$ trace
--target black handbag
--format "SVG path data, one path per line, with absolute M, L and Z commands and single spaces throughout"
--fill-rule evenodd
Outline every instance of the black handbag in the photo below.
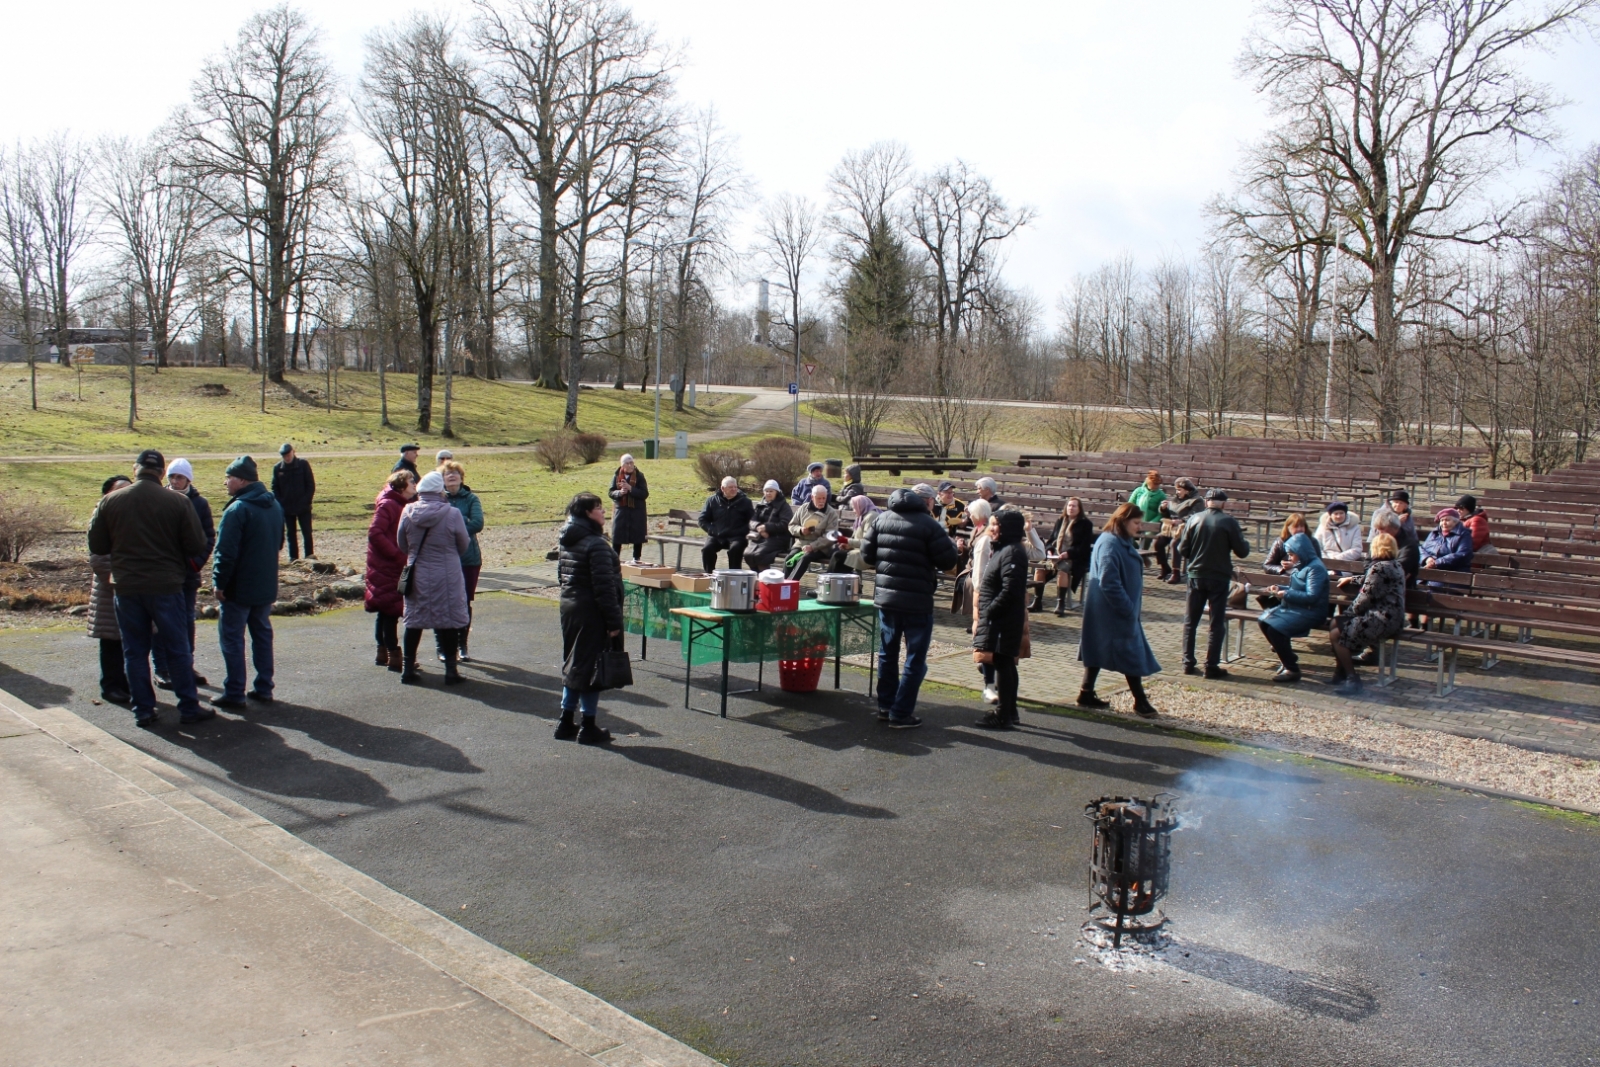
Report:
M 432 528 L 424 531 L 423 537 L 419 543 L 416 552 L 409 557 L 400 574 L 397 585 L 398 592 L 403 596 L 408 596 L 412 594 L 413 578 L 413 571 L 416 559 L 425 545 L 427 537 Z
M 629 655 L 622 645 L 619 637 L 612 645 L 601 652 L 596 661 L 592 684 L 592 689 L 617 689 L 632 686 L 634 682 Z

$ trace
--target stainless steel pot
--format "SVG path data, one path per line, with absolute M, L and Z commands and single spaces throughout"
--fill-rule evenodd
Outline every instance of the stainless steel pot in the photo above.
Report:
M 851 573 L 825 573 L 818 576 L 817 583 L 817 602 L 825 604 L 854 604 L 859 600 L 861 591 L 861 580 L 859 574 Z
M 711 581 L 711 605 L 713 609 L 744 612 L 753 611 L 755 606 L 757 573 L 753 571 L 742 569 L 725 569 L 713 571 Z

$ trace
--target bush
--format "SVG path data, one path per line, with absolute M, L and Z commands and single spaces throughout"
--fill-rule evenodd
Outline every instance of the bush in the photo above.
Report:
M 60 509 L 37 498 L 16 499 L 0 496 L 0 561 L 20 562 L 24 553 L 38 543 L 68 525 L 65 516 Z
M 720 485 L 723 478 L 730 476 L 742 482 L 747 480 L 751 471 L 751 460 L 740 452 L 730 450 L 700 452 L 696 458 L 696 469 L 710 489 L 714 490 Z
M 600 460 L 605 454 L 609 442 L 603 435 L 592 433 L 578 433 L 572 436 L 572 443 L 583 464 L 592 464 Z
M 570 434 L 560 433 L 540 440 L 534 447 L 534 453 L 542 465 L 552 473 L 564 473 L 577 457 L 577 452 Z
M 804 475 L 810 460 L 810 447 L 806 442 L 790 437 L 768 437 L 757 441 L 751 450 L 751 471 L 760 484 L 770 479 L 778 481 L 782 493 L 787 494 Z

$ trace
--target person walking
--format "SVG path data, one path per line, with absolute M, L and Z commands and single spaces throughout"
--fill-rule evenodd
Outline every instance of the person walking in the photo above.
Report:
M 250 456 L 241 456 L 226 468 L 226 487 L 231 500 L 223 513 L 212 563 L 212 586 L 219 604 L 218 639 L 225 666 L 224 693 L 210 702 L 216 707 L 237 708 L 247 706 L 245 636 L 248 629 L 255 675 L 247 697 L 270 705 L 274 700 L 274 664 L 273 631 L 270 619 L 272 605 L 277 598 L 279 549 L 284 537 L 285 519 L 279 501 L 260 483 L 256 464 Z
M 303 554 L 306 559 L 315 559 L 312 529 L 312 509 L 315 492 L 315 481 L 310 462 L 297 457 L 293 444 L 286 442 L 279 447 L 280 461 L 273 467 L 271 491 L 281 507 L 285 518 L 285 531 L 289 558 L 292 562 L 300 557 L 301 553 L 297 538 L 303 542 Z
M 562 691 L 559 722 L 554 737 L 559 740 L 575 739 L 581 744 L 599 745 L 612 742 L 611 732 L 596 725 L 599 691 L 594 682 L 601 656 L 619 639 L 623 629 L 622 592 L 619 558 L 604 537 L 604 503 L 593 493 L 580 493 L 568 504 L 568 520 L 559 537 L 560 551 L 558 567 L 560 618 L 563 642 Z M 581 711 L 581 728 L 574 720 Z
M 754 505 L 747 550 L 744 555 L 744 565 L 758 572 L 782 563 L 787 556 L 794 541 L 788 527 L 793 515 L 790 503 L 782 493 L 780 483 L 770 478 L 764 485 L 762 501 Z
M 161 483 L 166 464 L 161 452 L 149 448 L 138 455 L 131 484 L 101 497 L 86 532 L 90 555 L 109 556 L 118 628 L 123 647 L 124 665 L 136 724 L 147 729 L 159 725 L 149 663 L 153 645 L 162 645 L 183 724 L 195 723 L 213 717 L 215 712 L 200 705 L 194 679 L 183 588 L 190 570 L 190 559 L 203 551 L 206 541 L 194 508 L 186 498 L 164 488 Z
M 475 595 L 482 564 L 478 534 L 484 529 L 485 521 L 480 499 L 464 482 L 464 466 L 452 458 L 441 461 L 439 472 L 443 478 L 447 500 L 460 512 L 469 537 L 469 548 L 460 556 L 467 599 L 468 623 L 459 632 L 457 656 L 458 662 L 469 662 L 468 643 Z M 441 662 L 446 658 L 441 644 L 436 650 Z
M 1088 570 L 1095 537 L 1092 522 L 1085 513 L 1081 498 L 1071 497 L 1064 503 L 1061 515 L 1052 529 L 1049 540 L 1049 552 L 1057 559 L 1057 602 L 1055 613 L 1057 617 L 1065 617 L 1068 592 L 1077 596 Z
M 131 699 L 124 661 L 121 637 L 117 622 L 114 599 L 115 591 L 111 575 L 111 556 L 92 554 L 89 559 L 92 573 L 91 596 L 86 618 L 89 636 L 97 640 L 99 649 L 101 699 L 108 703 L 126 705 Z M 102 497 L 132 484 L 127 475 L 117 475 L 104 480 L 102 487 Z
M 183 591 L 186 599 L 188 624 L 187 637 L 192 657 L 196 650 L 195 610 L 203 573 L 208 564 L 216 542 L 215 526 L 209 501 L 194 488 L 192 466 L 186 458 L 172 460 L 167 469 L 168 488 L 185 496 L 195 511 L 205 538 L 205 551 L 189 560 L 189 571 L 186 576 Z M 157 688 L 171 689 L 172 685 L 161 644 L 152 646 L 152 660 Z M 194 669 L 196 687 L 208 685 L 208 679 Z
M 1160 570 L 1159 579 L 1175 585 L 1183 580 L 1183 566 L 1181 553 L 1177 550 L 1177 542 L 1186 522 L 1204 506 L 1195 481 L 1186 477 L 1179 477 L 1175 483 L 1173 497 L 1159 502 L 1156 509 L 1163 526 L 1153 545 Z
M 398 582 L 406 561 L 406 553 L 399 548 L 396 538 L 400 517 L 405 507 L 416 495 L 416 478 L 409 470 L 390 472 L 383 490 L 376 499 L 374 515 L 368 529 L 364 597 L 365 611 L 375 614 L 376 664 L 398 673 L 403 669 L 403 659 L 398 630 L 400 619 L 404 612 L 404 599 L 398 588 Z
M 730 569 L 740 569 L 749 531 L 749 525 L 754 515 L 754 505 L 739 487 L 735 478 L 728 476 L 722 479 L 719 489 L 708 497 L 698 518 L 698 524 L 708 536 L 702 547 L 703 570 L 709 573 L 716 569 L 716 561 L 719 551 L 726 550 Z
M 1212 488 L 1205 493 L 1206 511 L 1188 521 L 1179 539 L 1178 550 L 1187 560 L 1188 586 L 1184 631 L 1184 674 L 1198 674 L 1195 652 L 1196 630 L 1201 614 L 1209 609 L 1210 620 L 1204 676 L 1209 679 L 1224 679 L 1229 673 L 1219 665 L 1225 639 L 1227 600 L 1232 580 L 1232 557 L 1248 558 L 1250 548 L 1236 519 L 1225 511 L 1228 495 L 1221 488 Z
M 624 544 L 632 544 L 631 559 L 636 562 L 640 560 L 644 544 L 648 538 L 648 521 L 645 505 L 649 492 L 647 481 L 631 454 L 623 454 L 613 477 L 608 495 L 613 502 L 612 542 L 614 551 L 620 556 Z
M 933 632 L 933 614 L 938 575 L 952 568 L 958 559 L 955 544 L 930 512 L 929 501 L 910 489 L 898 489 L 888 498 L 888 509 L 877 516 L 861 547 L 862 561 L 875 569 L 874 602 L 880 613 L 877 702 L 878 717 L 894 729 L 916 728 L 923 721 L 914 713 Z M 905 647 L 904 669 L 899 663 L 902 642 Z
M 1109 709 L 1110 703 L 1095 694 L 1099 672 L 1107 669 L 1123 674 L 1134 700 L 1134 712 L 1142 718 L 1156 718 L 1159 713 L 1150 701 L 1143 686 L 1143 678 L 1161 671 L 1143 630 L 1141 618 L 1143 566 L 1136 541 L 1143 515 L 1138 505 L 1130 502 L 1118 506 L 1111 514 L 1093 548 L 1084 586 L 1081 635 L 1078 656 L 1085 669 L 1076 704 L 1089 709 Z
M 452 685 L 467 681 L 458 671 L 460 632 L 470 621 L 462 559 L 471 542 L 461 512 L 447 500 L 443 475 L 432 470 L 418 481 L 416 498 L 404 507 L 396 531 L 396 546 L 405 553 L 411 568 L 411 582 L 404 594 L 403 684 L 420 684 L 417 656 L 423 629 L 433 629 L 445 656 L 445 683 Z
M 802 580 L 813 562 L 822 562 L 830 559 L 835 548 L 835 536 L 839 527 L 839 509 L 829 504 L 829 490 L 821 484 L 813 486 L 809 498 L 804 505 L 794 510 L 788 529 L 795 539 L 795 545 L 802 551 L 788 570 L 787 579 Z
M 1005 509 L 995 516 L 997 527 L 995 549 L 989 559 L 980 582 L 978 598 L 978 618 L 973 637 L 974 659 L 993 666 L 999 706 L 975 724 L 985 729 L 1012 730 L 1019 722 L 1017 703 L 1019 683 L 1017 665 L 1026 635 L 1029 559 L 1025 544 L 1026 522 L 1022 512 Z
M 1330 581 L 1328 571 L 1321 558 L 1318 542 L 1305 533 L 1296 533 L 1286 543 L 1287 556 L 1292 569 L 1288 586 L 1271 586 L 1268 592 L 1280 601 L 1258 617 L 1258 625 L 1281 662 L 1273 682 L 1294 685 L 1302 679 L 1298 658 L 1293 649 L 1291 638 L 1307 636 L 1312 630 L 1326 625 L 1329 612 Z
M 400 457 L 392 468 L 391 472 L 403 470 L 409 471 L 412 475 L 420 481 L 420 474 L 416 463 L 420 449 L 419 445 L 415 443 L 408 443 L 401 446 L 399 451 Z

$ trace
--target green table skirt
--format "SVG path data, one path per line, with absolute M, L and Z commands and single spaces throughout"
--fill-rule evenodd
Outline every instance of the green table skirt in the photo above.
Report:
M 716 612 L 732 620 L 720 627 L 703 627 L 697 621 L 691 663 L 695 665 L 720 662 L 723 658 L 723 631 L 730 633 L 729 661 L 742 663 L 851 655 L 876 652 L 877 611 L 869 602 L 852 606 L 825 605 L 804 599 L 796 611 L 781 613 L 755 612 L 746 613 Z M 685 659 L 690 656 L 688 635 L 685 631 L 679 639 Z
M 710 592 L 688 592 L 675 589 L 647 587 L 624 581 L 624 621 L 626 633 L 644 634 L 650 638 L 678 641 L 683 637 L 680 617 L 669 614 L 671 609 L 677 607 L 710 608 Z

